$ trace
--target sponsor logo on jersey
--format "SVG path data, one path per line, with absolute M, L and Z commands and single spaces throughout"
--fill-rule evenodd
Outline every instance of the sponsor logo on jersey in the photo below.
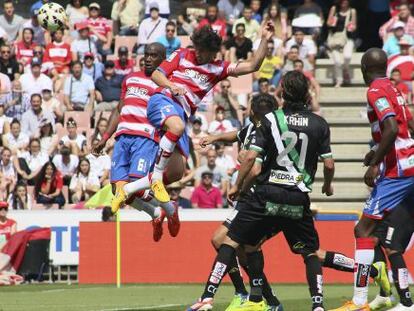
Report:
M 194 70 L 190 69 L 186 69 L 184 73 L 187 76 L 200 82 L 201 83 L 206 83 L 208 80 L 208 76 L 204 74 L 202 74 Z
M 147 96 L 148 94 L 148 90 L 144 88 L 134 87 L 130 86 L 132 87 L 128 87 L 126 94 L 126 97 L 138 97 Z
M 385 98 L 379 98 L 375 103 L 376 108 L 381 112 L 385 110 L 390 108 L 390 105 L 387 99 Z
M 302 174 L 292 173 L 286 171 L 276 170 L 271 170 L 269 181 L 270 183 L 288 185 L 295 185 L 303 181 L 303 176 Z

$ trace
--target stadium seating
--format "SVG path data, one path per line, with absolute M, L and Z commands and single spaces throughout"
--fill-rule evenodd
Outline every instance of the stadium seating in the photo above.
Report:
M 118 48 L 121 46 L 126 46 L 128 49 L 131 56 L 134 45 L 137 43 L 137 37 L 135 36 L 121 36 L 117 35 L 116 37 L 115 35 L 115 44 L 114 53 L 117 58 Z

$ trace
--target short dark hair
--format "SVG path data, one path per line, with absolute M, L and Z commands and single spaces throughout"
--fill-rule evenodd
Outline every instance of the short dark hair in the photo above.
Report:
M 255 115 L 256 115 L 261 118 L 265 116 L 266 114 L 271 112 L 275 110 L 277 106 L 276 102 L 275 97 L 269 94 L 258 94 L 253 97 L 252 100 L 251 104 L 251 108 Z
M 2 156 L 4 152 L 7 151 L 11 152 L 11 149 L 5 146 L 4 146 L 1 152 L 1 154 Z
M 19 120 L 16 118 L 15 118 L 11 121 L 10 126 L 10 128 L 13 124 L 17 124 L 20 125 L 21 124 Z
M 41 94 L 37 93 L 33 93 L 30 97 L 30 101 L 32 101 L 34 97 L 39 97 L 41 101 L 42 97 Z
M 31 32 L 32 36 L 34 36 L 34 30 L 33 29 L 29 27 L 25 27 L 24 29 L 23 27 L 22 33 L 23 33 L 27 30 Z
M 297 45 L 292 45 L 290 48 L 290 50 L 295 49 L 299 50 L 299 46 Z
M 4 0 L 3 7 L 7 4 L 14 4 L 13 1 L 14 0 Z
M 217 32 L 212 29 L 211 26 L 207 25 L 203 27 L 194 31 L 193 36 L 192 34 L 191 39 L 195 47 L 204 50 L 206 50 L 214 52 L 219 52 L 221 47 L 222 39 L 217 33 Z
M 71 69 L 72 68 L 76 65 L 79 65 L 83 67 L 83 65 L 81 61 L 79 60 L 75 60 L 77 61 L 72 61 L 70 65 Z
M 244 23 L 238 23 L 237 25 L 236 23 L 236 28 L 234 29 L 237 29 L 239 27 L 243 27 L 245 30 L 246 28 Z
M 259 85 L 265 82 L 269 83 L 269 79 L 263 77 L 258 79 L 258 83 Z
M 113 214 L 110 206 L 105 206 L 102 210 L 102 221 L 105 222 L 109 221 L 110 219 L 114 214 Z
M 293 111 L 304 110 L 309 104 L 311 99 L 309 93 L 309 81 L 302 72 L 297 71 L 293 70 L 295 71 L 290 71 L 285 74 L 282 80 L 281 86 L 283 91 L 282 96 L 285 102 L 285 106 Z
M 301 59 L 298 59 L 293 62 L 294 65 L 298 63 L 300 63 L 303 67 L 304 63 Z
M 221 148 L 225 147 L 225 143 L 221 141 L 217 141 L 219 142 L 214 143 L 214 147 L 216 151 L 217 150 Z
M 176 23 L 172 21 L 168 21 L 166 24 L 166 27 L 171 26 L 173 26 L 175 28 L 176 27 Z

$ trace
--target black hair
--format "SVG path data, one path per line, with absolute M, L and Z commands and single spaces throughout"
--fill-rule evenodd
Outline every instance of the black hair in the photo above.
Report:
M 23 203 L 27 203 L 28 202 L 27 183 L 23 180 L 19 180 L 21 181 L 18 181 L 13 191 L 12 197 L 11 208 L 15 210 L 19 209 L 23 209 Z M 19 187 L 24 187 L 26 190 L 26 202 L 22 202 L 21 198 L 17 195 L 17 191 Z
M 36 200 L 41 192 L 41 186 L 45 179 L 46 170 L 48 166 L 51 166 L 53 171 L 51 179 L 52 181 L 50 190 L 50 194 L 56 191 L 56 187 L 54 182 L 57 174 L 57 169 L 55 165 L 52 161 L 47 161 L 42 167 L 40 171 L 37 176 L 35 185 L 34 190 L 34 195 Z
M 7 151 L 11 152 L 11 149 L 5 146 L 4 146 L 1 152 L 1 154 L 2 156 L 4 152 Z
M 105 206 L 102 210 L 102 214 L 101 218 L 103 222 L 108 222 L 110 219 L 114 214 L 113 214 L 110 206 Z
M 72 61 L 70 64 L 71 69 L 72 68 L 76 65 L 79 65 L 83 67 L 83 65 L 81 61 L 77 60 L 76 61 Z
M 66 122 L 66 126 L 68 126 L 70 124 L 75 126 L 76 127 L 77 127 L 77 123 L 74 119 L 73 117 L 69 117 Z
M 265 82 L 269 83 L 269 79 L 263 77 L 258 79 L 258 83 L 259 85 L 264 82 Z
M 219 52 L 221 47 L 222 39 L 217 32 L 212 29 L 211 26 L 207 25 L 203 27 L 194 31 L 193 36 L 192 34 L 191 39 L 195 47 L 204 50 L 215 52 Z
M 11 121 L 10 126 L 10 127 L 14 124 L 16 124 L 21 125 L 20 121 L 16 118 L 15 118 Z
M 292 45 L 290 48 L 290 50 L 295 49 L 299 50 L 299 46 L 297 45 Z
M 245 30 L 246 28 L 244 23 L 239 23 L 237 24 L 236 25 L 235 29 L 237 29 L 239 27 L 243 27 Z
M 269 94 L 258 94 L 253 97 L 252 100 L 251 104 L 251 108 L 254 113 L 254 115 L 259 117 L 260 118 L 264 117 L 266 114 L 271 112 L 275 110 L 277 106 L 276 100 L 275 100 L 274 96 L 273 96 Z
M 298 59 L 294 61 L 293 64 L 299 63 L 303 65 L 304 65 L 304 62 L 300 59 Z
M 225 143 L 221 141 L 217 141 L 219 142 L 214 143 L 214 149 L 217 150 L 221 148 L 225 147 Z
M 85 157 L 81 157 L 79 160 L 79 161 L 76 171 L 77 176 L 79 177 L 80 174 L 82 174 L 81 170 L 81 166 L 82 162 L 87 162 L 89 166 L 89 171 L 88 169 L 87 175 L 91 174 L 90 173 L 90 169 L 91 169 L 90 165 L 90 161 Z
M 171 26 L 176 27 L 176 23 L 172 21 L 168 21 L 166 24 L 166 27 Z
M 41 94 L 37 93 L 33 93 L 30 97 L 30 101 L 32 101 L 34 97 L 39 97 L 41 100 L 42 98 Z
M 33 37 L 34 35 L 34 30 L 33 29 L 29 27 L 25 27 L 24 29 L 23 27 L 22 34 L 27 30 L 29 30 L 31 33 Z M 32 39 L 33 41 L 33 38 Z
M 13 4 L 13 0 L 4 0 L 3 7 L 7 4 L 11 4 L 9 3 Z
M 297 111 L 306 109 L 309 104 L 311 99 L 309 92 L 309 81 L 302 72 L 296 71 L 290 71 L 285 74 L 282 80 L 281 86 L 283 91 L 282 92 L 282 97 L 285 102 L 285 107 L 293 111 Z

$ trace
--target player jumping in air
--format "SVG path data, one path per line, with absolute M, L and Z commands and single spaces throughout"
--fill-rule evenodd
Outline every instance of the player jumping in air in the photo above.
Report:
M 219 82 L 229 76 L 237 76 L 251 73 L 258 70 L 266 54 L 267 48 L 267 42 L 273 35 L 273 24 L 269 23 L 261 29 L 262 39 L 258 48 L 251 60 L 232 64 L 228 62 L 215 60 L 216 55 L 220 48 L 222 39 L 211 27 L 207 26 L 195 31 L 191 38 L 195 49 L 185 48 L 176 51 L 153 72 L 152 79 L 159 87 L 156 94 L 151 97 L 148 103 L 147 115 L 151 125 L 157 129 L 165 131 L 159 143 L 159 151 L 153 174 L 119 188 L 112 203 L 113 211 L 117 209 L 124 204 L 129 195 L 140 190 L 151 188 L 156 199 L 162 202 L 169 202 L 169 197 L 162 180 L 163 173 L 176 146 L 177 146 L 185 157 L 189 152 L 188 134 L 184 131 L 189 117 L 194 114 L 200 102 L 209 91 Z
M 368 117 L 371 124 L 373 140 L 376 144 L 376 149 L 368 160 L 369 166 L 364 178 L 365 183 L 373 189 L 365 205 L 362 217 L 354 229 L 356 241 L 354 283 L 354 295 L 352 300 L 336 310 L 338 311 L 369 310 L 367 302 L 370 268 L 374 257 L 374 248 L 376 241 L 374 234 L 377 225 L 381 226 L 384 217 L 403 201 L 414 196 L 414 141 L 410 136 L 404 108 L 405 102 L 403 97 L 386 76 L 387 62 L 387 56 L 381 49 L 371 48 L 362 56 L 361 68 L 365 82 L 369 87 L 367 92 L 368 106 Z M 408 287 L 408 271 L 401 253 L 397 251 L 389 257 L 392 270 L 395 277 L 395 284 L 400 295 L 401 303 L 394 310 L 414 310 Z M 392 236 L 393 232 L 390 231 L 386 234 Z
M 105 146 L 109 138 L 115 133 L 116 141 L 112 157 L 111 182 L 114 188 L 119 189 L 128 182 L 144 177 L 152 170 L 158 150 L 159 133 L 150 123 L 147 118 L 147 104 L 148 100 L 158 86 L 150 79 L 151 75 L 165 58 L 166 52 L 164 47 L 156 42 L 146 46 L 144 55 L 145 65 L 145 70 L 127 75 L 122 83 L 121 100 L 117 108 L 111 112 L 108 128 L 101 141 L 94 149 L 94 153 L 99 153 Z M 157 208 L 159 203 L 146 192 L 141 191 L 130 197 L 131 205 L 135 208 L 147 212 L 153 219 L 152 223 L 154 231 L 153 237 L 155 241 L 159 241 L 163 232 L 162 227 L 163 219 L 167 216 L 169 233 L 173 236 L 177 236 L 180 226 L 177 209 L 171 202 L 161 203 L 162 210 Z M 168 167 L 165 176 L 169 183 L 181 179 L 179 162 L 184 165 L 181 155 L 177 153 L 173 155 L 176 167 Z M 114 214 L 118 209 L 111 209 Z

